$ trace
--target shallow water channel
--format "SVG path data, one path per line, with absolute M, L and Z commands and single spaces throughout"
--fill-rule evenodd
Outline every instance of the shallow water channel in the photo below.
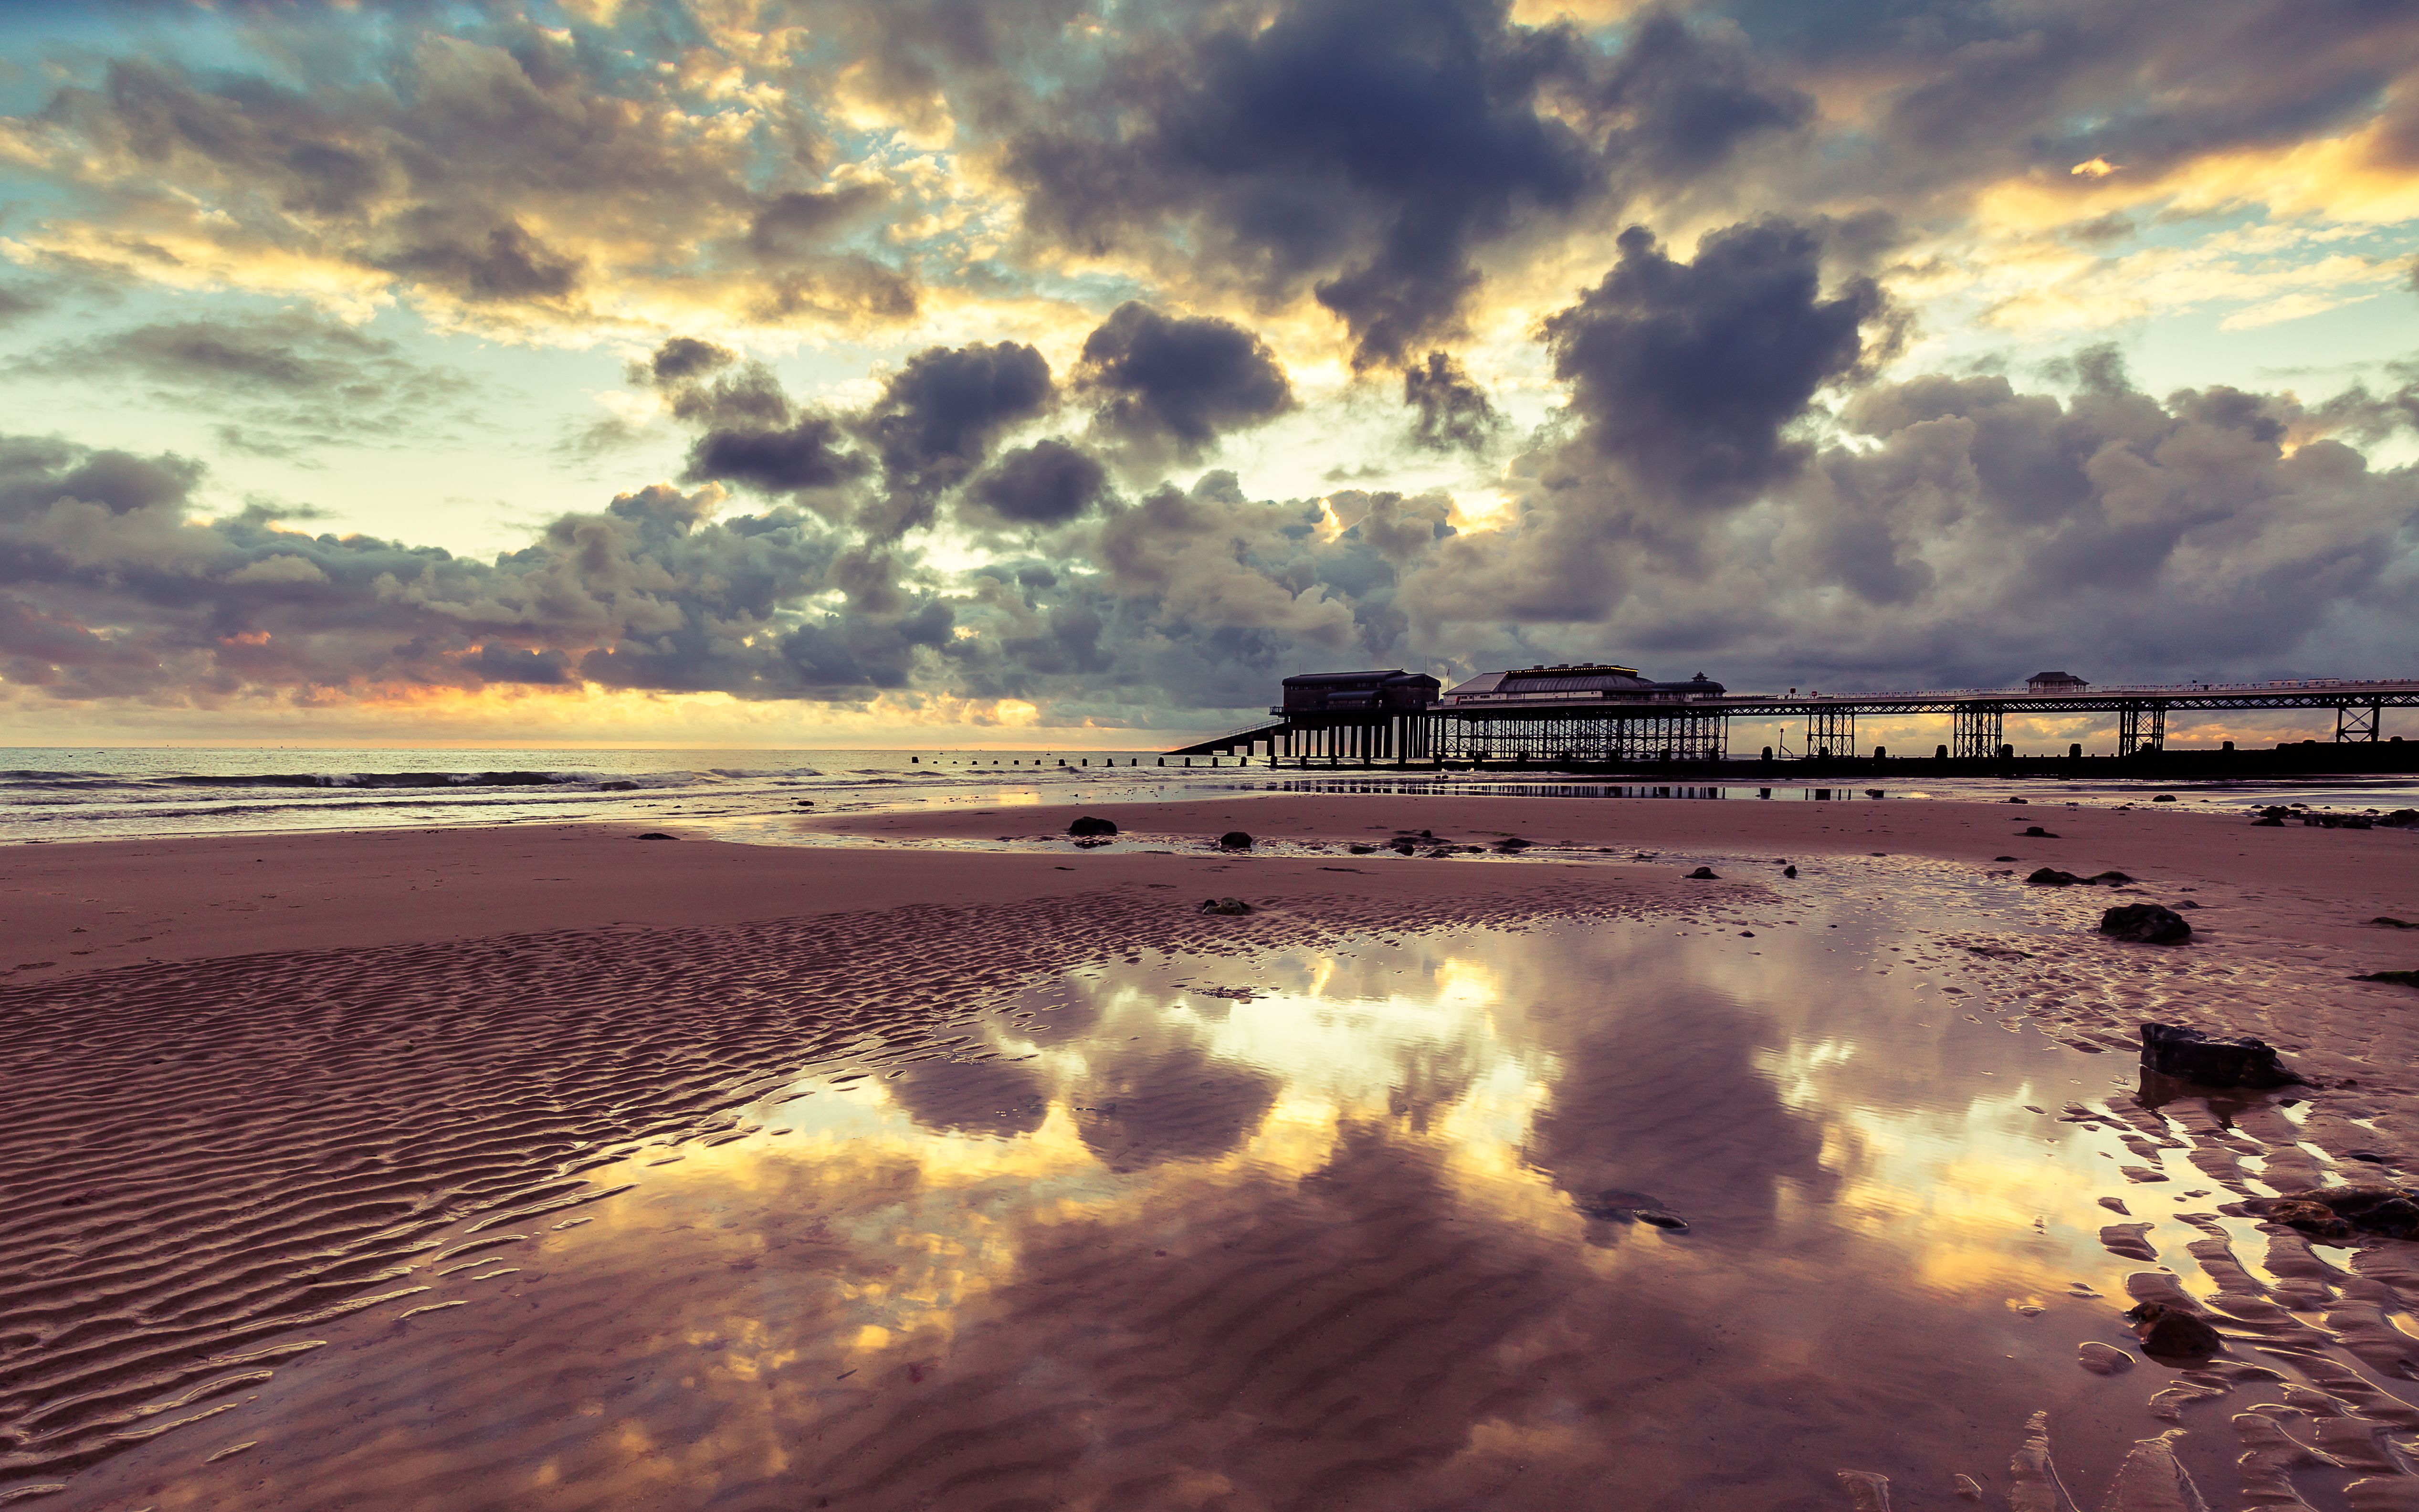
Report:
M 2079 1341 L 2131 1347 L 2126 1276 L 2165 1265 L 2196 1295 L 2216 1285 L 2183 1243 L 2226 1235 L 2251 1266 L 2265 1241 L 2215 1209 L 2235 1196 L 2188 1162 L 2195 1110 L 2173 1108 L 2168 1149 L 2129 1149 L 2115 1123 L 2060 1117 L 2135 1089 L 2128 1057 L 2083 1053 L 2037 1033 L 1941 935 L 1970 905 L 1918 889 L 1826 913 L 1784 901 L 1709 917 L 1356 935 L 1329 949 L 1134 958 L 1033 988 L 932 1059 L 800 1082 L 751 1103 L 739 1132 L 643 1152 L 597 1176 L 635 1189 L 445 1265 L 439 1311 L 362 1316 L 232 1413 L 94 1469 L 49 1505 L 844 1508 L 1839 1508 L 1854 1504 L 1841 1471 L 1887 1476 L 1892 1506 L 1918 1507 L 2010 1504 L 2010 1460 L 2041 1411 L 2067 1491 L 2095 1508 L 2134 1442 L 2183 1426 L 2176 1453 L 2213 1504 L 2234 1505 L 2237 1412 L 2306 1377 L 2240 1340 L 2230 1352 L 2277 1373 L 2159 1417 L 2149 1399 L 2180 1373 L 2152 1362 L 2103 1378 L 2077 1366 Z M 2159 1259 L 2124 1259 L 2103 1246 L 2106 1196 L 2128 1206 Z M 2341 1507 L 2353 1469 L 2297 1471 L 2309 1505 Z M 1676 1214 L 1685 1231 L 1636 1220 L 1639 1208 Z

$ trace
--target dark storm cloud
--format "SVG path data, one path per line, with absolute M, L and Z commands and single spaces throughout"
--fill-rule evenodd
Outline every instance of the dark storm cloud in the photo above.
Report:
M 657 384 L 668 385 L 695 379 L 737 362 L 737 354 L 715 344 L 694 338 L 673 337 L 664 342 L 652 356 L 646 366 L 646 377 Z
M 839 487 L 867 473 L 871 466 L 860 455 L 840 449 L 844 439 L 839 423 L 827 416 L 807 415 L 791 426 L 776 429 L 716 429 L 702 436 L 693 444 L 684 476 L 689 482 L 729 481 L 771 494 Z
M 1620 460 L 1646 486 L 1696 504 L 1738 503 L 1791 471 L 1804 451 L 1784 441 L 1784 429 L 1804 415 L 1820 388 L 1854 374 L 1866 355 L 1862 328 L 1886 314 L 1884 296 L 1872 279 L 1855 278 L 1828 300 L 1820 292 L 1821 245 L 1810 230 L 1768 219 L 1710 234 L 1688 264 L 1675 262 L 1642 227 L 1622 233 L 1620 261 L 1600 285 L 1545 323 L 1557 377 L 1571 385 L 1571 404 L 1597 453 Z
M 1407 367 L 1404 378 L 1404 402 L 1417 411 L 1412 440 L 1423 448 L 1438 451 L 1483 449 L 1502 424 L 1485 393 L 1448 353 L 1432 350 L 1423 363 Z
M 1031 346 L 1004 342 L 954 348 L 932 347 L 915 355 L 886 384 L 881 397 L 851 424 L 880 458 L 890 497 L 866 521 L 878 534 L 893 535 L 931 521 L 936 496 L 962 483 L 982 463 L 1005 430 L 1051 412 L 1058 398 L 1048 363 Z
M 675 420 L 704 427 L 691 446 L 682 478 L 689 483 L 728 482 L 768 494 L 798 494 L 840 488 L 870 473 L 872 463 L 849 445 L 851 439 L 840 418 L 815 411 L 798 412 L 774 373 L 761 363 L 745 362 L 731 349 L 696 338 L 671 337 L 644 362 L 628 364 L 627 378 L 662 395 Z
M 1703 171 L 1749 136 L 1802 119 L 1806 105 L 1793 92 L 1761 79 L 1732 40 L 1703 38 L 1672 17 L 1653 13 L 1632 30 L 1635 61 L 1605 56 L 1573 31 L 1513 26 L 1497 0 L 1297 0 L 1270 18 L 1214 11 L 1180 40 L 1144 35 L 1087 88 L 1053 100 L 1049 125 L 1030 127 L 1009 142 L 1005 167 L 1025 192 L 1026 226 L 1038 237 L 1081 252 L 1101 253 L 1186 225 L 1210 266 L 1273 300 L 1307 287 L 1348 327 L 1361 365 L 1401 363 L 1421 342 L 1453 330 L 1480 278 L 1473 253 L 1522 231 L 1667 174 Z
M 1079 388 L 1099 400 L 1095 417 L 1104 433 L 1129 440 L 1171 442 L 1178 457 L 1195 457 L 1224 433 L 1260 424 L 1292 409 L 1295 401 L 1286 371 L 1264 341 L 1240 326 L 1220 318 L 1171 316 L 1137 301 L 1127 301 L 1086 337 L 1075 380 Z
M 1047 439 L 1006 454 L 968 489 L 968 496 L 1004 521 L 1013 524 L 1051 526 L 1065 524 L 1099 503 L 1106 489 L 1106 471 L 1099 461 L 1078 448 L 1057 439 Z

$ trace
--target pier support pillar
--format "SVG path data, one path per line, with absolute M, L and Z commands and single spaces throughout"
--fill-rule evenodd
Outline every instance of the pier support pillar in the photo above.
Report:
M 2338 744 L 2357 741 L 2377 742 L 2380 738 L 2381 704 L 2373 703 L 2365 707 L 2349 704 L 2336 704 L 2336 726 L 2334 739 Z
M 1809 755 L 1853 757 L 1856 750 L 1856 715 L 1853 708 L 1827 708 L 1809 711 L 1805 752 Z
M 1958 705 L 1952 713 L 1952 752 L 1959 759 L 1987 759 L 1996 756 L 2003 742 L 2004 706 L 1995 702 Z
M 2127 702 L 2119 708 L 2119 756 L 2131 757 L 2143 750 L 2156 750 L 2164 748 L 2166 704 L 2162 702 Z

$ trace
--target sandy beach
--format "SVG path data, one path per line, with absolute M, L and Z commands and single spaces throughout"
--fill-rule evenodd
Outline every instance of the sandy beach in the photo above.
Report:
M 2419 1266 L 2404 1240 L 2326 1246 L 2241 1209 L 2247 1197 L 2419 1168 L 2419 994 L 2354 976 L 2419 965 L 2419 935 L 2370 920 L 2419 917 L 2419 836 L 2286 826 L 2174 808 L 1271 795 L 1104 807 L 1121 834 L 1088 850 L 1065 839 L 1080 809 L 1020 805 L 795 819 L 786 845 L 588 825 L 14 847 L 0 876 L 0 1066 L 13 1116 L 0 1131 L 0 1497 L 65 1507 L 1873 1506 L 1940 1505 L 2167 1507 L 2184 1476 L 2213 1504 L 2419 1506 L 2403 1445 L 2419 1423 Z M 2308 1083 L 2272 1092 L 2150 1097 L 2131 1064 L 2146 1019 L 2269 1039 Z M 2226 1351 L 2188 1368 L 2140 1358 L 2122 1308 L 2161 1298 L 2216 1321 Z M 2189 903 L 2190 943 L 2143 947 L 2096 933 L 2102 908 Z M 2028 887 L 2037 866 L 2137 878 L 2124 887 Z M 2090 1343 L 2126 1354 L 2117 1374 L 2077 1365 Z

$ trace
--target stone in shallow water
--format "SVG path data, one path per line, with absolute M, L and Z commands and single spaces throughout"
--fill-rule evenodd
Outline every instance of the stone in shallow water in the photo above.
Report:
M 1688 880 L 1719 880 L 1718 875 L 1710 867 L 1701 866 L 1687 875 Z
M 2142 1042 L 2141 1062 L 2145 1069 L 2168 1076 L 2211 1087 L 2273 1088 L 2299 1084 L 2303 1079 L 2278 1062 L 2274 1049 L 2256 1038 L 2231 1040 L 2209 1036 L 2188 1027 L 2147 1023 L 2141 1026 Z
M 1250 904 L 1231 896 L 1204 900 L 1199 911 L 1205 914 L 1230 916 L 1240 916 L 1254 912 Z
M 2114 1346 L 2097 1341 L 2085 1341 L 2078 1346 L 2077 1362 L 2082 1367 L 2098 1375 L 2108 1376 L 2130 1370 L 2136 1363 L 2130 1353 Z
M 2146 1236 L 2151 1225 L 2146 1222 L 2104 1226 L 2100 1231 L 2101 1242 L 2110 1252 L 2123 1257 L 2147 1262 L 2157 1259 L 2157 1251 L 2148 1242 Z
M 2100 933 L 2118 938 L 2142 943 L 2164 944 L 2180 943 L 2189 938 L 2192 927 L 2173 910 L 2152 903 L 2135 903 L 2109 909 L 2103 915 L 2099 927 Z
M 1579 1211 L 1591 1218 L 1617 1222 L 1636 1222 L 1674 1232 L 1687 1232 L 1689 1227 L 1686 1220 L 1665 1209 L 1656 1199 L 1640 1193 L 1610 1189 L 1577 1201 Z
M 1225 833 L 1219 837 L 1218 844 L 1224 849 L 1251 849 L 1254 844 L 1254 838 L 1246 832 L 1238 830 Z
M 2224 1349 L 2224 1338 L 2202 1319 L 2187 1311 L 2158 1302 L 2144 1302 L 2127 1313 L 2146 1355 L 2162 1363 L 2199 1363 L 2211 1359 Z
M 2400 1239 L 2419 1238 L 2419 1204 L 2412 1192 L 2397 1186 L 2378 1184 L 2324 1187 L 2283 1194 L 2272 1198 L 2252 1198 L 2242 1205 L 2251 1214 L 2286 1225 L 2313 1237 L 2340 1242 L 2363 1233 Z
M 1068 833 L 1074 838 L 1108 837 L 1117 835 L 1119 830 L 1114 822 L 1095 816 L 1086 815 L 1077 818 L 1070 824 Z

